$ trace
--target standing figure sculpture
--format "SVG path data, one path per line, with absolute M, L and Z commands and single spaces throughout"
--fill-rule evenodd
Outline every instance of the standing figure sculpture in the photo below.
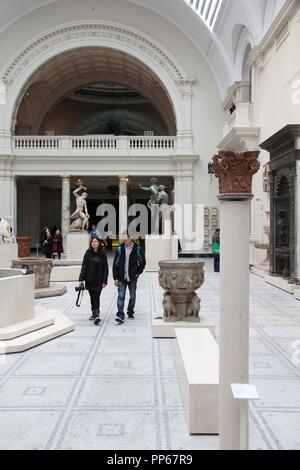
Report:
M 0 217 L 0 243 L 7 244 L 11 244 L 12 242 L 12 240 L 10 226 L 9 222 L 5 219 Z
M 88 213 L 87 204 L 86 200 L 88 196 L 87 192 L 87 188 L 80 183 L 79 188 L 73 191 L 73 193 L 76 199 L 76 209 L 74 213 L 70 217 L 73 221 L 70 227 L 70 231 L 83 231 L 88 230 L 89 222 L 90 217 Z M 81 196 L 80 194 L 81 191 Z
M 149 209 L 150 209 L 152 213 L 155 207 L 155 206 L 159 205 L 159 196 L 158 181 L 156 178 L 152 178 L 151 181 L 151 185 L 148 189 L 148 187 L 143 187 L 140 183 L 139 187 L 144 191 L 150 192 L 151 194 L 150 200 L 148 201 L 147 205 Z
M 169 195 L 165 192 L 166 187 L 162 185 L 161 184 L 158 188 L 159 192 L 159 205 L 169 206 Z

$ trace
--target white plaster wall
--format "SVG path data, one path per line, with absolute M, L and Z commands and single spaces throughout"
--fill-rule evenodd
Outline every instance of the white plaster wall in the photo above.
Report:
M 276 50 L 275 38 L 285 23 L 280 24 L 278 30 L 268 48 L 261 57 L 258 68 L 254 71 L 253 93 L 255 125 L 261 128 L 260 144 L 288 124 L 300 124 L 300 118 L 300 3 L 298 8 L 290 18 L 290 34 Z M 251 238 L 261 240 L 265 238 L 263 227 L 266 223 L 266 216 L 265 211 L 270 209 L 270 199 L 269 194 L 263 192 L 263 167 L 269 160 L 269 153 L 263 150 L 260 155 L 261 168 L 259 172 L 253 179 L 253 188 L 254 198 L 252 204 L 251 219 Z M 267 252 L 255 249 L 253 244 L 250 244 L 250 264 L 259 264 L 264 258 Z
M 300 15 L 300 4 L 290 22 L 290 34 L 281 46 L 276 49 L 274 40 L 270 49 L 266 52 L 264 60 L 265 66 L 261 73 L 260 82 L 260 91 L 259 95 L 255 97 L 255 105 L 259 110 L 259 123 L 261 127 L 261 141 L 265 140 L 288 124 L 300 124 Z

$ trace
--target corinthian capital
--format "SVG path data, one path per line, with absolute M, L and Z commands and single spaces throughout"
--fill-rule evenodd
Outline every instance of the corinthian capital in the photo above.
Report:
M 259 151 L 255 151 L 239 153 L 230 151 L 220 151 L 219 154 L 213 157 L 214 171 L 215 176 L 219 179 L 219 191 L 220 189 L 219 199 L 224 200 L 244 200 L 253 198 L 252 189 L 252 179 L 254 174 L 256 174 L 260 167 L 260 164 L 258 160 Z

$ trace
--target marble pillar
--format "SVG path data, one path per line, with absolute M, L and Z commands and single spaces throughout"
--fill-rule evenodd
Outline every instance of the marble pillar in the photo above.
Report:
M 220 293 L 220 359 L 219 414 L 220 450 L 239 450 L 241 446 L 240 438 L 241 434 L 240 423 L 240 403 L 233 398 L 231 384 L 249 384 L 249 237 L 250 231 L 252 188 L 252 177 L 258 170 L 260 165 L 258 159 L 259 152 L 253 152 L 237 153 L 228 151 L 220 153 L 214 157 L 214 174 L 219 179 L 220 193 L 221 258 Z M 249 425 L 247 412 L 247 430 Z
M 122 233 L 126 232 L 128 227 L 128 197 L 127 193 L 128 177 L 126 176 L 121 176 L 120 178 L 119 189 L 119 238 L 121 237 Z
M 70 176 L 65 176 L 63 177 L 62 178 L 62 203 L 61 226 L 63 241 L 64 243 L 66 240 L 68 232 L 69 234 L 70 224 Z
M 192 168 L 185 169 L 187 170 L 177 169 L 175 180 L 175 202 L 174 225 L 175 231 L 180 240 L 183 251 L 187 250 L 188 251 L 192 249 L 188 240 L 192 238 L 193 226 L 192 228 L 193 196 L 193 172 Z M 191 222 L 189 219 L 189 209 L 191 212 Z

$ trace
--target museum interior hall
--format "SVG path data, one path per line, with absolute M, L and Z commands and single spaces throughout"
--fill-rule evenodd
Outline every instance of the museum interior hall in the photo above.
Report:
M 55 0 L 0 0 L 0 450 L 140 450 L 184 452 L 202 450 L 300 450 L 300 25 L 300 0 Z

